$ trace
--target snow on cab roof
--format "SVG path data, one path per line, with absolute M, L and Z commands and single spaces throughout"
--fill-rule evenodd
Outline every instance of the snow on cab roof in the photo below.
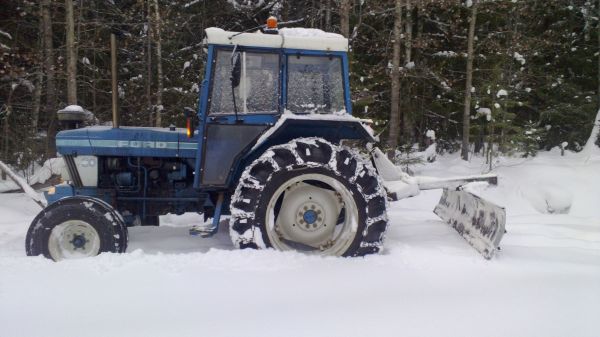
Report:
M 235 45 L 260 47 L 300 49 L 330 51 L 348 51 L 348 40 L 341 35 L 333 33 L 328 33 L 318 29 L 302 28 L 281 28 L 278 34 L 263 34 L 259 32 L 253 33 L 241 33 L 229 31 L 214 27 L 205 29 L 206 35 L 206 43 L 210 44 L 225 45 Z

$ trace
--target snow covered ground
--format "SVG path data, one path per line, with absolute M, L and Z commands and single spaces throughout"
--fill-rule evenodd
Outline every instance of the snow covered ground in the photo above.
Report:
M 495 171 L 501 175 L 499 188 L 476 187 L 482 195 L 507 207 L 507 232 L 502 243 L 502 251 L 491 261 L 484 260 L 460 237 L 431 212 L 440 195 L 440 191 L 427 191 L 416 197 L 390 204 L 391 227 L 388 232 L 385 254 L 363 258 L 323 258 L 271 251 L 232 250 L 226 226 L 212 239 L 187 236 L 188 227 L 199 220 L 193 215 L 162 217 L 163 226 L 156 228 L 131 228 L 129 254 L 104 254 L 95 258 L 55 263 L 40 257 L 24 257 L 24 238 L 28 225 L 39 208 L 23 194 L 0 194 L 0 336 L 401 336 L 600 336 L 600 156 L 586 157 L 569 153 L 564 158 L 553 152 L 540 154 L 536 159 L 502 159 Z M 439 158 L 436 162 L 417 169 L 419 174 L 450 176 L 480 173 L 486 168 L 478 157 L 466 166 L 455 155 Z
M 18 174 L 30 185 L 41 183 L 45 183 L 53 175 L 60 175 L 62 170 L 64 169 L 64 163 L 62 158 L 53 158 L 46 161 L 41 165 L 34 163 L 32 168 L 26 172 L 20 171 L 15 172 Z M 9 179 L 4 180 L 0 179 L 0 193 L 10 191 L 14 191 L 20 188 L 13 180 Z M 28 173 L 27 177 L 23 177 L 25 173 Z

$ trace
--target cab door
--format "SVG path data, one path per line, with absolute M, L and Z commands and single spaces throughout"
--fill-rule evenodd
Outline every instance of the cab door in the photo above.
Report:
M 202 131 L 202 143 L 200 163 L 200 186 L 204 188 L 211 187 L 226 187 L 230 185 L 233 173 L 235 173 L 239 160 L 251 147 L 262 133 L 277 120 L 281 107 L 281 52 L 272 50 L 255 50 L 238 47 L 232 48 L 213 48 L 212 53 L 212 66 L 206 112 L 204 127 Z M 236 62 L 239 79 L 232 81 L 232 69 L 236 68 Z

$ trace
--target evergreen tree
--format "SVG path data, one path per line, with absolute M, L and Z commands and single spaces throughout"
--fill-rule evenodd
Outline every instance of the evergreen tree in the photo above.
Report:
M 281 20 L 303 20 L 295 25 L 323 29 L 349 35 L 353 110 L 356 115 L 373 119 L 376 132 L 388 131 L 392 104 L 391 73 L 394 57 L 394 29 L 396 0 L 351 1 L 341 0 L 256 0 L 195 0 L 79 1 L 45 0 L 38 2 L 15 0 L 6 3 L 0 14 L 0 159 L 13 164 L 54 155 L 55 112 L 69 103 L 69 93 L 76 92 L 76 102 L 94 113 L 102 124 L 111 120 L 109 35 L 113 31 L 119 32 L 119 95 L 123 124 L 145 126 L 155 124 L 156 110 L 161 109 L 162 125 L 183 125 L 183 108 L 196 106 L 206 58 L 202 43 L 204 29 L 213 25 L 227 30 L 241 31 L 261 24 L 272 14 Z M 454 151 L 462 141 L 465 111 L 470 125 L 466 136 L 474 151 L 495 150 L 508 154 L 533 155 L 537 146 L 547 150 L 566 142 L 570 150 L 580 150 L 589 137 L 599 105 L 599 42 L 598 2 L 586 0 L 526 1 L 479 1 L 474 35 L 472 84 L 467 88 L 468 34 L 473 1 L 404 1 L 400 2 L 401 41 L 398 50 L 399 93 L 397 100 L 399 130 L 398 143 L 410 145 L 423 142 L 422 135 L 429 129 L 436 131 L 439 151 Z M 482 107 L 491 110 L 491 121 L 477 114 Z M 28 156 L 10 151 L 16 148 L 28 150 Z M 75 72 L 76 86 L 68 88 Z M 465 109 L 465 97 L 469 95 L 470 108 Z M 66 29 L 72 13 L 74 25 Z M 159 40 L 162 62 L 157 58 Z M 158 32 L 156 12 L 161 20 Z M 534 129 L 542 135 L 527 134 Z M 68 47 L 72 38 L 74 48 Z

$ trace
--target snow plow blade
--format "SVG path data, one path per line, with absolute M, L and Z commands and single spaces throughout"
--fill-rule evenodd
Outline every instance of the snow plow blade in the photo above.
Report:
M 504 208 L 485 200 L 480 197 L 466 191 L 458 189 L 456 190 L 445 188 L 439 202 L 434 211 L 440 218 L 452 226 L 467 242 L 487 259 L 491 259 L 495 253 L 499 248 L 499 244 L 505 232 L 506 213 Z
M 491 259 L 497 250 L 505 231 L 506 213 L 504 208 L 487 201 L 476 195 L 462 189 L 465 184 L 476 182 L 485 182 L 491 185 L 498 185 L 498 176 L 493 174 L 443 178 L 421 176 L 413 177 L 401 171 L 399 167 L 395 166 L 379 148 L 375 147 L 372 152 L 372 158 L 381 177 L 390 199 L 395 200 L 416 196 L 422 190 L 443 189 L 442 196 L 434 211 L 441 219 L 449 224 L 472 246 L 487 259 Z

